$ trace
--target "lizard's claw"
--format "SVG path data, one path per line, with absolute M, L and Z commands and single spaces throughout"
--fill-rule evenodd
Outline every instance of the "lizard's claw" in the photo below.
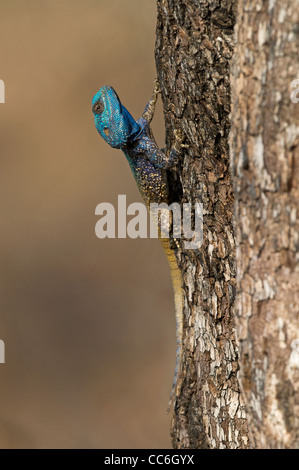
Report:
M 157 94 L 161 93 L 160 85 L 159 84 L 157 76 L 154 81 L 154 87 L 153 94 L 155 95 L 159 95 Z
M 183 133 L 180 129 L 174 129 L 175 144 L 175 148 L 176 146 L 177 150 L 180 150 L 182 148 L 189 148 L 189 145 L 184 143 L 185 139 L 185 135 Z

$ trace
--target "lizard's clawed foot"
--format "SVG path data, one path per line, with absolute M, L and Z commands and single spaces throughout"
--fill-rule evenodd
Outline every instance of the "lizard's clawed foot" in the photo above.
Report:
M 174 132 L 175 142 L 175 146 L 177 150 L 179 150 L 183 148 L 189 148 L 189 145 L 184 143 L 185 139 L 185 135 L 183 133 L 180 129 L 175 129 Z
M 160 85 L 159 84 L 157 76 L 154 81 L 154 88 L 153 92 L 154 96 L 156 96 L 160 93 L 161 93 Z

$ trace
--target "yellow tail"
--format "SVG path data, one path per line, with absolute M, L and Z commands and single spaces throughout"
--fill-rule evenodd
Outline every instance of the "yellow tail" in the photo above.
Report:
M 173 404 L 175 406 L 175 400 L 180 390 L 181 384 L 182 347 L 183 327 L 183 300 L 182 277 L 179 269 L 174 251 L 170 248 L 169 239 L 159 236 L 160 240 L 168 261 L 171 273 L 174 295 L 176 322 L 176 362 L 173 383 L 168 408 L 168 412 Z

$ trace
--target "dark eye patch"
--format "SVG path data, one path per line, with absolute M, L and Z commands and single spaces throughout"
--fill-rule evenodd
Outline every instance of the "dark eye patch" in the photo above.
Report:
M 92 110 L 95 114 L 101 114 L 104 110 L 104 103 L 100 100 L 98 101 L 93 105 Z

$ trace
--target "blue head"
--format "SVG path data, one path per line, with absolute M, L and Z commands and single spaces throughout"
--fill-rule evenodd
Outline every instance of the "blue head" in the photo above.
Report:
M 115 90 L 110 86 L 104 86 L 94 95 L 92 102 L 92 109 L 97 130 L 106 142 L 113 148 L 121 148 L 125 147 L 128 141 L 133 141 L 141 131 L 141 129 L 132 116 L 122 104 Z

